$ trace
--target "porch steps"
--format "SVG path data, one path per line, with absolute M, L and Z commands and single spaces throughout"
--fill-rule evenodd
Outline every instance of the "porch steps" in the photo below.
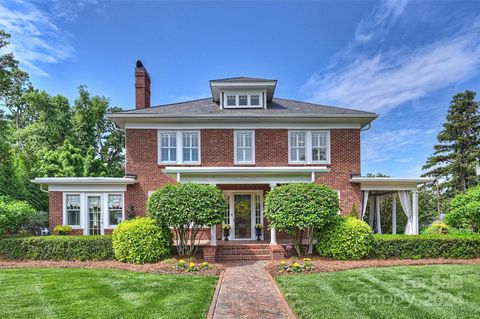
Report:
M 271 246 L 267 244 L 230 244 L 228 245 L 217 246 L 216 253 L 216 260 L 220 262 L 223 261 L 253 260 L 270 260 L 275 257 L 275 253 L 272 250 Z

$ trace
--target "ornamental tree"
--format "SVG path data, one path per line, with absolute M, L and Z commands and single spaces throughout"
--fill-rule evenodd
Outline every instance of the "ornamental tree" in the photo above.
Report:
M 212 226 L 222 222 L 227 207 L 224 196 L 220 189 L 212 185 L 205 185 L 189 183 L 178 183 L 180 184 L 167 185 L 157 190 L 150 196 L 147 206 L 147 215 L 152 218 L 156 219 L 161 225 L 173 228 L 175 233 L 175 241 L 179 255 L 186 255 L 191 256 L 196 252 L 200 238 L 199 233 L 204 226 Z
M 469 189 L 467 192 L 458 194 L 450 201 L 450 209 L 446 215 L 445 220 L 449 226 L 461 229 L 467 229 L 474 232 L 480 232 L 480 186 L 477 187 Z
M 307 184 L 287 184 L 273 188 L 266 196 L 264 206 L 264 215 L 269 221 L 269 226 L 285 232 L 292 238 L 294 247 L 300 257 L 302 253 L 302 245 L 305 231 L 308 244 L 308 254 L 312 254 L 313 250 L 313 242 L 316 237 L 316 233 L 324 231 L 328 227 L 334 224 L 339 218 L 339 200 L 336 192 L 327 186 L 314 183 Z

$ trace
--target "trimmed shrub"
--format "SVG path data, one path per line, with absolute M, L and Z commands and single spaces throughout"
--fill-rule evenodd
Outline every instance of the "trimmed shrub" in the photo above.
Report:
M 7 196 L 0 196 L 0 236 L 5 233 L 12 234 L 16 234 L 30 219 L 34 217 L 36 213 L 35 209 L 26 202 L 13 199 Z
M 360 259 L 368 255 L 372 248 L 373 240 L 372 230 L 368 224 L 354 217 L 347 217 L 330 230 L 322 234 L 320 234 L 317 249 L 320 255 L 332 257 L 338 260 L 353 260 Z
M 0 258 L 9 259 L 23 259 L 46 260 L 99 260 L 114 259 L 111 236 L 46 236 L 44 237 L 8 237 L 0 239 Z
M 453 198 L 450 203 L 450 209 L 445 216 L 445 220 L 449 226 L 461 229 L 467 229 L 476 232 L 480 232 L 480 186 L 470 189 L 464 193 L 460 193 Z
M 112 239 L 113 248 L 116 259 L 123 262 L 136 263 L 142 263 L 155 262 L 169 255 L 171 250 L 171 232 L 167 229 L 160 227 L 153 218 L 137 218 L 124 221 L 117 226 L 113 232 Z
M 70 235 L 72 231 L 72 227 L 68 225 L 56 225 L 54 229 L 54 233 L 60 235 Z
M 178 183 L 180 184 L 167 185 L 157 190 L 150 196 L 147 206 L 147 215 L 166 227 L 172 227 L 175 233 L 175 238 L 177 250 L 180 255 L 194 255 L 197 249 L 198 241 L 198 235 L 204 226 L 211 226 L 219 224 L 223 221 L 225 212 L 227 208 L 226 201 L 224 195 L 220 189 L 213 185 L 205 185 L 189 183 Z
M 434 222 L 433 222 L 431 226 L 430 226 L 425 230 L 425 234 L 445 234 L 449 233 L 449 228 L 447 224 L 441 221 L 436 221 Z
M 338 221 L 339 202 L 337 193 L 327 186 L 314 183 L 304 183 L 300 184 L 287 184 L 275 187 L 268 193 L 265 199 L 264 211 L 264 215 L 269 221 L 269 227 L 275 227 L 277 230 L 284 231 L 292 238 L 294 246 L 299 256 L 302 255 L 303 242 L 305 229 L 307 233 L 308 251 L 310 255 L 313 251 L 313 242 L 319 232 L 323 231 Z
M 411 259 L 434 258 L 462 258 L 464 259 L 480 257 L 480 235 L 452 235 L 448 234 L 446 235 L 374 235 L 373 247 L 369 255 L 370 258 L 387 259 Z

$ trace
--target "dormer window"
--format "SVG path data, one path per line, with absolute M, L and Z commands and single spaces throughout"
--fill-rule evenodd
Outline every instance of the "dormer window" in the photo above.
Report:
M 223 108 L 263 108 L 264 102 L 263 103 L 265 92 L 223 92 Z

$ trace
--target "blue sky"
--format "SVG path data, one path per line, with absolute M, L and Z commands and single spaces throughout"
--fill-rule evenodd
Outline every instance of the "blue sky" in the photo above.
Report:
M 91 92 L 109 97 L 112 105 L 128 108 L 134 107 L 134 62 L 141 58 L 152 77 L 152 105 L 204 97 L 209 95 L 208 79 L 234 76 L 250 76 L 278 79 L 276 96 L 378 112 L 379 117 L 368 131 L 362 133 L 362 173 L 381 172 L 393 176 L 418 176 L 440 130 L 452 95 L 466 89 L 480 91 L 480 1 L 266 1 L 153 1 L 145 2 L 80 0 L 76 1 L 0 1 L 0 27 L 13 34 L 11 47 L 24 68 L 29 71 L 34 86 L 54 94 L 62 94 L 74 100 L 79 84 L 86 84 Z

